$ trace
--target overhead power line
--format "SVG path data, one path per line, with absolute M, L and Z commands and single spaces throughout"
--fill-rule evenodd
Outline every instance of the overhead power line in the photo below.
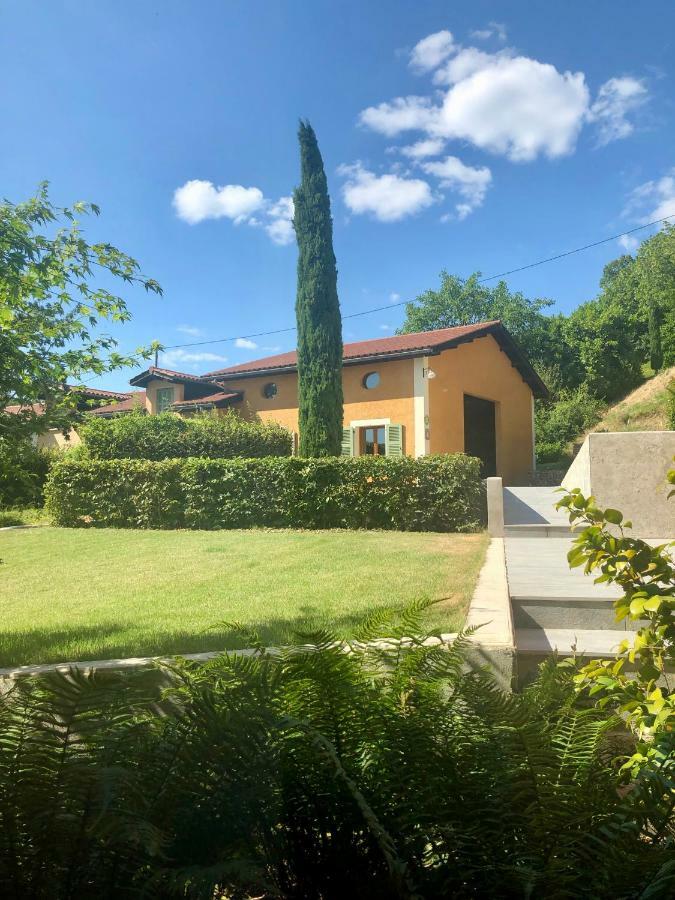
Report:
M 534 268 L 604 244 L 664 222 L 675 217 L 675 209 L 671 214 L 650 222 L 600 240 L 518 267 L 479 279 L 477 283 L 483 283 Z M 285 328 L 223 338 L 165 346 L 162 351 L 225 343 L 262 337 L 268 337 L 291 332 L 297 330 L 295 326 Z M 356 318 L 406 305 L 411 301 L 405 300 L 341 316 L 343 320 Z

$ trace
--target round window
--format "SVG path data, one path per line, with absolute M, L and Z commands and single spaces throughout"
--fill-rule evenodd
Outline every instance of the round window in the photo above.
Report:
M 270 399 L 276 396 L 278 391 L 277 384 L 273 382 L 269 382 L 264 385 L 263 390 L 263 397 Z
M 379 385 L 380 381 L 380 374 L 377 372 L 368 372 L 364 377 L 362 382 L 364 387 L 369 390 L 375 388 Z

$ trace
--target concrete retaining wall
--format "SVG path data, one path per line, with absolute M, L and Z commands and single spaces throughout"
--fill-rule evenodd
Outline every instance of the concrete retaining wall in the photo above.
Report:
M 675 499 L 666 499 L 670 488 L 666 481 L 667 471 L 674 466 L 675 448 L 675 431 L 649 432 L 594 433 L 588 436 L 562 482 L 563 487 L 570 489 L 578 486 L 585 495 L 592 494 L 601 508 L 612 507 L 620 510 L 633 524 L 632 534 L 642 538 L 675 538 Z

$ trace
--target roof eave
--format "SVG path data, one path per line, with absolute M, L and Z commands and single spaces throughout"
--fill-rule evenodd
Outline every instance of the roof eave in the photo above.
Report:
M 154 370 L 151 368 L 130 379 L 129 384 L 135 387 L 145 387 L 151 381 L 156 380 L 165 381 L 169 383 L 184 384 L 200 384 L 207 385 L 213 380 L 205 376 L 192 376 L 187 374 L 183 376 L 179 373 L 169 374 L 165 372 Z
M 177 401 L 172 404 L 170 408 L 175 410 L 188 409 L 201 409 L 222 408 L 241 401 L 243 398 L 243 392 L 232 392 L 231 396 L 214 400 L 208 398 L 210 397 L 198 398 L 186 401 Z
M 343 367 L 386 361 L 417 358 L 429 355 L 433 355 L 437 352 L 435 348 L 426 347 L 413 350 L 401 351 L 385 351 L 381 353 L 364 355 L 343 360 Z M 211 373 L 205 377 L 213 380 L 224 381 L 235 380 L 246 378 L 258 377 L 268 374 L 284 374 L 297 372 L 297 364 L 267 367 L 231 373 Z

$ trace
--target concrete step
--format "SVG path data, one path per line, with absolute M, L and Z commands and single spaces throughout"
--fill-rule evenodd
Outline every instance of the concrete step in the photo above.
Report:
M 547 656 L 554 652 L 564 655 L 576 654 L 587 657 L 609 657 L 614 656 L 620 643 L 627 637 L 627 633 L 621 630 L 537 628 L 515 628 L 515 642 L 518 655 Z
M 611 600 L 621 595 L 621 591 L 616 585 L 594 584 L 594 576 L 584 574 L 583 568 L 570 569 L 566 555 L 572 546 L 572 536 L 542 539 L 525 535 L 521 537 L 505 536 L 505 548 L 508 583 L 511 596 L 552 598 Z
M 504 525 L 534 525 L 539 524 L 568 525 L 568 518 L 564 511 L 559 511 L 554 508 L 561 495 L 555 487 L 504 487 L 503 492 L 504 518 Z
M 569 525 L 544 523 L 546 524 L 539 524 L 504 525 L 504 537 L 536 537 L 540 538 L 555 537 L 571 537 L 572 533 L 570 529 Z
M 526 628 L 520 627 L 515 629 L 514 639 L 516 650 L 516 681 L 521 688 L 536 678 L 541 665 L 555 653 L 562 659 L 576 655 L 586 660 L 595 658 L 610 659 L 615 656 L 620 643 L 628 637 L 628 632 L 619 630 L 569 628 Z
M 511 600 L 515 627 L 525 629 L 573 629 L 619 631 L 634 631 L 640 627 L 639 621 L 625 620 L 620 623 L 616 622 L 613 597 L 601 598 L 594 596 L 566 596 L 512 595 Z

